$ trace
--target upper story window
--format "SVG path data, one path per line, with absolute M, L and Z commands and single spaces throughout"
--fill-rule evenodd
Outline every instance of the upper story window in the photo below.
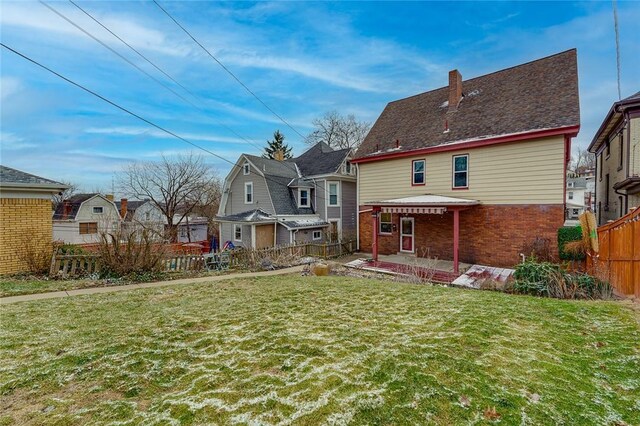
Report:
M 416 160 L 412 161 L 412 185 L 425 185 L 426 163 L 424 159 L 420 160 Z
M 599 153 L 601 154 L 597 157 L 597 161 L 596 163 L 598 167 L 598 163 L 599 163 L 599 167 L 596 168 L 598 168 L 599 172 L 599 180 L 602 181 L 603 173 L 603 164 L 602 153 Z
M 339 200 L 339 182 L 328 182 L 328 188 L 329 200 L 328 205 L 331 206 L 338 206 L 340 205 Z
M 381 213 L 380 216 L 379 229 L 379 233 L 382 234 L 391 234 L 393 229 L 392 222 L 392 214 L 390 213 Z
M 609 158 L 610 154 L 610 141 L 608 141 L 606 145 L 606 158 Z
M 247 182 L 246 184 L 245 182 L 245 187 L 244 200 L 245 204 L 252 204 L 253 202 L 253 183 L 251 182 Z
M 310 202 L 309 189 L 305 189 L 299 188 L 298 191 L 298 207 L 310 207 Z
M 93 207 L 93 213 L 96 214 L 102 214 L 104 212 L 104 208 L 101 206 L 96 206 L 98 207 Z
M 618 138 L 619 150 L 619 156 L 618 161 L 619 159 L 618 166 L 618 170 L 621 170 L 623 167 L 623 154 L 624 150 L 623 145 L 623 137 L 622 133 L 621 133 Z
M 570 191 L 569 193 L 568 191 L 568 198 L 569 200 L 573 200 L 574 196 L 574 193 Z
M 249 175 L 250 173 L 250 166 L 248 162 L 245 162 L 243 166 L 243 175 Z
M 463 155 L 459 155 L 453 156 L 453 188 L 465 189 L 468 188 L 468 167 L 469 157 L 468 153 Z
M 574 184 L 573 182 L 568 182 L 567 184 L 568 188 L 573 188 Z

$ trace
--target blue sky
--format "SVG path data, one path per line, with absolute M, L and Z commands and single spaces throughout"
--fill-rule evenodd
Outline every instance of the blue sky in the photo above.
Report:
M 578 51 L 582 130 L 574 143 L 586 147 L 613 101 L 617 100 L 614 22 L 611 2 L 435 2 L 341 2 L 211 3 L 162 1 L 162 5 L 259 96 L 303 135 L 312 131 L 311 120 L 332 109 L 373 123 L 387 102 L 446 85 L 448 70 L 458 68 L 464 80 L 575 47 Z M 197 106 L 190 105 L 110 52 L 38 2 L 1 2 L 0 17 L 2 42 L 122 105 L 233 162 L 241 152 L 255 153 L 280 128 L 297 155 L 306 148 L 301 137 L 285 126 L 232 79 L 151 2 L 78 2 L 82 7 L 164 69 L 193 94 L 195 98 L 163 76 L 68 2 L 51 2 L 52 6 Z M 113 177 L 126 163 L 188 152 L 193 148 L 152 128 L 2 49 L 1 54 L 1 163 L 56 180 L 77 182 L 85 190 L 110 190 Z M 640 91 L 640 2 L 618 2 L 622 68 L 622 97 Z M 224 177 L 230 165 L 205 153 L 206 160 Z

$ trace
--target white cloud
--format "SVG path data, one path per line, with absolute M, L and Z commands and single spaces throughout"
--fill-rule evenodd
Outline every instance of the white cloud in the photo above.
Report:
M 3 102 L 13 95 L 20 92 L 22 89 L 22 84 L 20 79 L 14 77 L 2 76 L 0 79 L 0 100 Z
M 118 135 L 129 136 L 147 136 L 155 138 L 168 139 L 175 139 L 174 137 L 160 130 L 151 128 L 139 127 L 115 126 L 117 127 L 101 127 L 103 128 L 94 127 L 85 129 L 85 133 L 94 134 Z M 227 144 L 249 144 L 244 139 L 208 134 L 174 132 L 178 135 L 190 141 L 200 141 Z M 258 141 L 247 139 L 252 142 L 258 142 Z

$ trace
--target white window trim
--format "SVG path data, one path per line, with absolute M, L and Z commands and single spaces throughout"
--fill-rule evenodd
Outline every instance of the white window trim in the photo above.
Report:
M 243 175 L 249 175 L 250 173 L 250 166 L 248 161 L 243 164 Z
M 463 189 L 468 189 L 469 187 L 469 154 L 464 154 L 460 155 L 456 155 L 452 156 L 452 188 Z M 467 166 L 465 171 L 463 172 L 466 172 L 466 185 L 462 186 L 456 186 L 455 183 L 455 172 L 456 174 L 455 165 L 455 159 L 459 157 L 465 157 L 467 158 L 466 165 Z M 460 171 L 458 172 L 462 172 L 464 171 Z
M 253 182 L 245 182 L 244 187 L 244 204 L 253 204 L 254 200 L 254 191 Z M 247 190 L 248 187 L 251 187 L 251 200 L 249 203 L 247 200 L 248 191 Z
M 320 230 L 316 231 L 313 231 L 312 235 L 312 239 L 315 241 L 321 240 L 322 238 L 322 231 L 318 231 Z M 316 233 L 318 233 L 318 237 L 316 237 Z
M 240 225 L 234 224 L 233 233 L 233 237 L 234 241 L 238 242 L 242 242 L 242 233 L 243 233 L 242 229 L 242 225 Z M 240 232 L 240 239 L 236 238 L 236 232 L 239 228 Z
M 308 188 L 298 188 L 298 207 L 307 207 L 307 208 L 311 206 L 310 201 L 310 189 Z M 301 203 L 301 193 L 302 191 L 306 191 L 307 193 L 307 203 L 306 205 Z
M 339 181 L 327 181 L 327 205 L 330 207 L 340 207 L 341 204 L 340 199 L 341 186 Z M 331 193 L 330 188 L 332 184 L 335 184 L 337 189 L 336 190 L 336 199 L 337 203 L 335 204 L 331 204 Z
M 92 209 L 92 213 L 95 214 L 103 214 L 104 212 L 104 207 L 100 206 L 93 206 Z M 96 209 L 100 209 L 100 211 L 98 212 L 96 212 Z
M 393 233 L 393 215 L 390 213 L 385 213 L 391 215 L 391 220 L 388 222 L 384 222 L 385 223 L 391 224 L 392 228 L 391 232 L 383 232 L 381 226 L 383 222 L 382 222 L 382 214 L 384 213 L 380 213 L 378 224 L 378 231 L 379 235 L 392 235 Z
M 422 186 L 426 185 L 426 160 L 424 159 L 420 159 L 418 160 L 414 160 L 411 162 L 412 172 L 412 186 Z M 415 177 L 416 173 L 422 173 L 423 175 L 423 182 L 421 183 L 416 183 L 415 181 Z M 423 168 L 422 172 L 416 172 L 415 169 L 415 164 L 420 162 L 424 163 L 423 164 Z

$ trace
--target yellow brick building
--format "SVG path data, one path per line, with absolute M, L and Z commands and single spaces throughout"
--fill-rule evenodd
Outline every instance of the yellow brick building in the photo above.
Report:
M 0 166 L 0 275 L 22 272 L 27 271 L 26 262 L 27 252 L 48 247 L 52 245 L 52 214 L 51 203 L 52 195 L 64 190 L 68 187 L 57 182 L 4 166 Z

